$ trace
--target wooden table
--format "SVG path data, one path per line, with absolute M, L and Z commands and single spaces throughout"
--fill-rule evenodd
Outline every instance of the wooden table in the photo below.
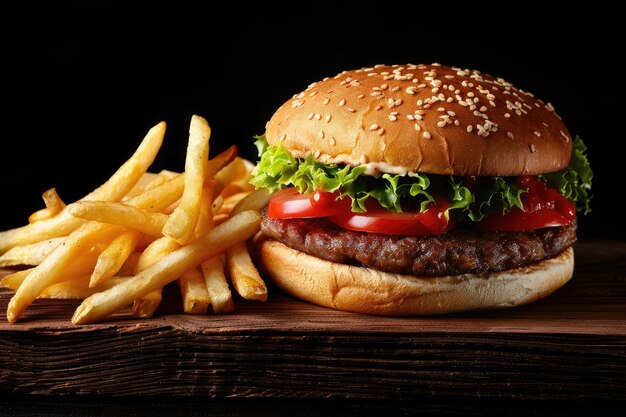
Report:
M 237 300 L 236 314 L 223 316 L 192 316 L 180 314 L 180 301 L 173 287 L 166 292 L 163 305 L 154 319 L 138 320 L 123 312 L 102 324 L 75 326 L 68 321 L 79 302 L 40 300 L 30 307 L 24 319 L 15 324 L 0 321 L 0 392 L 22 394 L 77 394 L 131 396 L 155 395 L 258 398 L 262 397 L 404 399 L 429 398 L 496 398 L 569 400 L 583 398 L 626 399 L 626 242 L 587 241 L 576 244 L 576 272 L 571 282 L 547 299 L 517 309 L 416 318 L 375 317 L 336 311 L 301 302 L 272 289 L 267 304 Z M 11 291 L 0 291 L 0 314 L 4 315 Z

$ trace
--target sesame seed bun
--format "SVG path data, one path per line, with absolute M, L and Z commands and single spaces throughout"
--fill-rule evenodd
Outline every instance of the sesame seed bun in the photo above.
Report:
M 268 123 L 265 137 L 272 146 L 281 142 L 293 156 L 302 158 L 311 155 L 321 163 L 342 163 L 354 166 L 369 164 L 372 169 L 382 172 L 397 173 L 416 172 L 451 175 L 506 176 L 533 175 L 561 170 L 568 165 L 572 144 L 571 135 L 550 103 L 545 103 L 505 81 L 477 71 L 433 64 L 425 65 L 379 66 L 344 72 L 311 85 L 281 106 Z
M 437 277 L 422 277 L 390 273 L 368 268 L 326 261 L 291 248 L 279 242 L 258 234 L 254 240 L 261 269 L 278 286 L 291 295 L 322 306 L 353 312 L 381 315 L 423 315 L 448 313 L 481 309 L 497 309 L 527 304 L 547 296 L 562 286 L 572 277 L 574 265 L 574 250 L 570 247 L 557 256 L 529 266 L 499 272 L 483 274 L 467 274 Z

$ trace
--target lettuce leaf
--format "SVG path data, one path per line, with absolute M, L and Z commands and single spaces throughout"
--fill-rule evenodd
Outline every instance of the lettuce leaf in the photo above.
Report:
M 576 204 L 577 211 L 581 212 L 586 215 L 591 212 L 590 203 L 592 196 L 590 193 L 592 183 L 593 175 L 588 158 L 586 154 L 587 148 L 580 137 L 577 136 L 573 143 L 572 154 L 569 165 L 566 169 L 558 172 L 546 174 L 540 176 L 551 186 L 555 188 L 565 197 Z

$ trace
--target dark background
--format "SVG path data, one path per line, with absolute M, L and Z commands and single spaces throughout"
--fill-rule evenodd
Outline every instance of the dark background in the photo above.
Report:
M 340 5 L 333 2 L 293 2 L 291 8 L 259 4 L 250 8 L 236 2 L 221 4 L 219 9 L 185 2 L 164 5 L 101 1 L 83 2 L 76 1 L 42 5 L 26 2 L 0 13 L 2 70 L 0 89 L 0 230 L 26 223 L 29 213 L 41 207 L 40 193 L 53 185 L 67 202 L 82 196 L 101 183 L 129 157 L 149 127 L 164 119 L 168 122 L 168 134 L 154 169 L 182 170 L 190 116 L 195 113 L 205 116 L 213 127 L 212 154 L 235 142 L 243 156 L 255 159 L 252 135 L 262 133 L 265 123 L 280 104 L 312 82 L 342 70 L 382 63 L 433 62 L 475 68 L 504 78 L 554 105 L 573 134 L 579 134 L 587 143 L 595 174 L 593 213 L 580 221 L 580 236 L 625 239 L 626 223 L 618 202 L 622 187 L 617 167 L 623 164 L 622 102 L 624 94 L 622 69 L 616 62 L 623 49 L 616 38 L 620 30 L 619 14 L 595 2 L 584 9 L 546 10 L 547 5 L 526 4 L 458 9 L 438 1 L 430 7 L 422 3 L 356 2 Z

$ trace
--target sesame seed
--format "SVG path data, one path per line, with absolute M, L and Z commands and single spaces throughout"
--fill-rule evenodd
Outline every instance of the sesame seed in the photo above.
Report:
M 296 97 L 297 99 L 301 99 L 306 95 L 304 94 L 306 93 L 303 92 L 299 93 Z
M 391 113 L 388 117 L 390 121 L 395 121 L 397 120 L 397 116 L 396 116 L 392 114 Z
M 471 133 L 473 129 L 473 126 L 472 125 L 468 125 L 466 129 L 468 133 Z
M 369 129 L 370 131 L 374 131 L 378 129 L 379 129 L 379 125 L 374 123 L 375 124 L 370 125 Z
M 542 134 L 538 131 L 533 131 L 533 133 L 535 136 L 540 137 L 541 135 Z
M 348 106 L 347 111 L 353 113 L 357 111 L 353 108 L 349 107 Z
M 319 137 L 322 138 L 326 137 L 325 136 L 325 133 L 322 129 L 319 133 Z
M 505 113 L 504 116 L 506 118 L 510 118 L 510 114 L 509 113 Z
M 320 154 L 320 152 L 318 149 L 316 152 L 315 150 L 314 157 L 315 158 L 319 158 Z
M 569 142 L 569 137 L 561 130 L 559 131 L 562 137 L 564 138 L 566 144 L 567 143 Z
M 495 107 L 496 105 L 496 103 L 494 101 L 490 100 L 489 103 L 491 106 Z
M 379 91 L 373 91 L 371 94 L 371 96 L 376 97 L 376 96 L 380 96 L 382 93 Z
M 454 121 L 454 125 L 457 126 L 461 125 L 460 124 L 460 122 L 458 119 Z
M 429 132 L 425 131 L 422 134 L 423 137 L 427 139 L 431 139 L 431 136 Z
M 296 108 L 301 106 L 304 102 L 304 101 L 297 100 L 292 103 L 292 108 Z
M 413 115 L 409 114 L 408 113 L 407 118 L 409 121 L 413 121 L 415 119 Z
M 444 112 L 446 110 L 444 109 L 446 108 L 440 107 L 436 110 L 440 112 Z
M 507 132 L 507 136 L 512 140 L 514 139 L 514 136 L 512 132 Z
M 446 122 L 445 121 L 441 121 L 437 123 L 437 126 L 440 127 L 444 127 L 446 126 Z
M 381 136 L 385 133 L 385 129 L 381 127 L 378 131 L 378 135 Z
M 331 101 L 327 98 L 325 98 L 323 102 L 324 105 L 326 105 Z
M 546 122 L 542 122 L 542 123 L 545 127 L 549 127 L 549 126 Z
M 285 140 L 286 138 L 286 134 L 282 134 L 284 135 L 281 135 L 280 140 L 281 141 Z
M 480 106 L 482 107 L 478 110 L 481 112 L 486 112 L 488 110 L 486 106 Z
M 345 105 L 346 104 L 346 100 L 345 99 L 341 99 L 339 103 L 338 102 L 338 106 L 340 106 L 340 107 Z
M 312 97 L 318 94 L 318 91 L 312 91 L 309 95 L 309 97 Z
M 307 119 L 309 120 L 312 120 L 314 116 L 314 113 L 310 113 L 307 115 Z
M 396 86 L 390 89 L 392 90 L 390 91 L 395 92 L 397 91 L 401 88 L 398 86 Z
M 321 120 L 321 114 L 317 113 L 316 113 L 314 117 L 316 120 Z
M 455 112 L 451 111 L 447 111 L 447 113 L 448 115 L 453 117 L 456 116 Z
M 396 99 L 394 104 L 396 105 L 394 106 L 398 106 L 402 104 L 402 100 L 403 99 L 399 98 L 397 99 Z
M 357 96 L 357 99 L 362 99 L 366 96 L 363 94 L 359 94 L 361 95 Z
M 336 141 L 334 137 L 331 137 L 330 139 L 330 143 L 333 147 L 336 143 Z
M 328 114 L 325 119 L 325 120 L 328 124 L 331 120 L 332 118 L 332 115 Z
M 411 95 L 413 95 L 417 92 L 416 91 L 415 87 L 411 86 L 406 88 L 405 92 Z
M 421 126 L 417 123 L 415 123 L 414 126 L 415 130 L 419 132 L 421 130 Z
M 375 108 L 375 110 L 380 110 L 384 107 L 381 105 L 377 105 Z
M 530 144 L 529 147 L 530 151 L 533 153 L 537 152 L 536 151 L 536 148 L 534 144 Z

